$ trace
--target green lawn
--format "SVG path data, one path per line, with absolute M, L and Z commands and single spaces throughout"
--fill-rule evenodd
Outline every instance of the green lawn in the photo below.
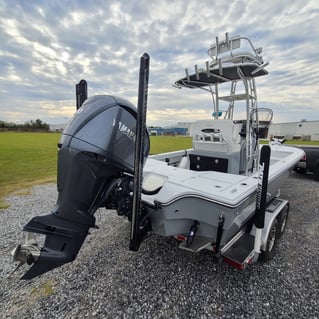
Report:
M 187 136 L 188 137 L 180 136 L 151 136 L 150 138 L 151 146 L 150 150 L 150 154 L 155 154 L 173 151 L 177 150 L 181 150 L 188 149 L 192 147 L 192 138 Z
M 16 190 L 28 187 L 35 184 L 43 182 L 55 182 L 56 178 L 56 170 L 57 144 L 61 134 L 53 133 L 0 133 L 0 198 Z
M 60 133 L 8 133 L 0 133 L 0 207 L 7 207 L 2 198 L 15 191 L 28 188 L 32 185 L 49 182 L 56 182 L 57 152 L 57 144 L 61 135 Z M 151 154 L 163 152 L 167 152 L 179 149 L 186 149 L 191 147 L 191 137 L 167 137 L 151 136 Z
M 5 206 L 3 198 L 14 191 L 27 188 L 33 185 L 48 182 L 56 182 L 57 150 L 57 144 L 60 138 L 61 133 L 0 133 L 0 208 Z M 154 154 L 178 150 L 187 149 L 192 147 L 192 142 L 191 137 L 173 136 L 151 136 L 151 146 L 150 153 Z M 299 141 L 288 141 L 287 144 L 319 145 L 319 141 L 315 142 Z M 268 144 L 268 141 L 263 142 Z

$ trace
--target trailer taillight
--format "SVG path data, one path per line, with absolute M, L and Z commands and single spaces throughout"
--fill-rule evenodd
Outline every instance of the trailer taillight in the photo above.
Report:
M 242 270 L 244 269 L 246 265 L 245 263 L 241 263 L 232 259 L 225 257 L 223 257 L 224 262 L 225 262 L 231 266 L 237 269 Z
M 186 236 L 182 235 L 179 235 L 175 236 L 176 239 L 181 241 L 185 241 L 186 240 Z

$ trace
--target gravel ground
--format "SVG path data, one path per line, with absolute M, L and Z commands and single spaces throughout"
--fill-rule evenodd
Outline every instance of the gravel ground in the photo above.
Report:
M 128 251 L 129 223 L 113 213 L 101 209 L 97 214 L 97 223 L 101 229 L 92 231 L 75 261 L 31 281 L 19 281 L 28 266 L 23 266 L 12 275 L 15 266 L 11 261 L 10 251 L 23 239 L 18 225 L 24 225 L 33 215 L 46 213 L 54 204 L 57 196 L 55 184 L 36 186 L 28 193 L 8 197 L 10 208 L 0 211 L 0 230 L 1 236 L 0 253 L 0 318 L 181 318 L 319 318 L 319 207 L 319 184 L 307 175 L 300 176 L 293 173 L 282 189 L 281 196 L 290 201 L 290 217 L 286 231 L 277 248 L 277 254 L 271 262 L 252 265 L 241 271 L 236 270 L 225 264 L 214 264 L 210 251 L 204 251 L 194 254 L 178 249 L 175 240 L 152 236 L 142 243 L 140 251 L 136 253 Z

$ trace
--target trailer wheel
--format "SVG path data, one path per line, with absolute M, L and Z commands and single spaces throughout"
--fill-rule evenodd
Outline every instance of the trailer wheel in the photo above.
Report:
M 287 204 L 283 209 L 278 216 L 278 220 L 279 228 L 278 237 L 281 237 L 283 234 L 286 228 L 288 219 L 289 211 L 289 207 Z
M 277 219 L 275 219 L 271 226 L 269 234 L 267 240 L 266 246 L 266 250 L 264 252 L 262 249 L 260 256 L 261 259 L 265 261 L 269 261 L 270 260 L 274 257 L 275 250 L 276 244 L 277 246 L 277 241 L 279 237 L 278 235 L 280 230 L 279 228 L 279 224 Z
M 299 174 L 301 174 L 306 173 L 306 169 L 297 167 L 294 168 L 294 172 L 295 172 Z

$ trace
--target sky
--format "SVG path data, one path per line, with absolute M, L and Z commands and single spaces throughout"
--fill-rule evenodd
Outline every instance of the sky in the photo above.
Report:
M 319 120 L 319 0 L 270 0 L 266 1 L 246 0 L 221 1 L 215 0 L 123 0 L 113 1 L 109 0 L 69 1 L 36 0 L 32 1 L 0 0 L 0 120 L 17 123 L 38 119 L 50 124 L 65 124 L 75 112 L 75 84 L 84 78 L 88 83 L 88 95 L 105 94 L 120 96 L 137 105 L 139 61 L 144 51 L 150 55 L 150 73 L 147 118 L 147 125 L 171 126 L 179 122 L 190 122 L 211 117 L 212 103 L 210 95 L 200 90 L 177 89 L 173 86 L 174 82 L 185 75 L 185 68 L 193 70 L 195 64 L 203 66 L 210 59 L 206 52 L 217 36 L 222 39 L 227 31 L 230 36 L 241 35 L 250 38 L 256 47 L 263 47 L 264 58 L 269 61 L 268 75 L 256 78 L 258 106 L 274 109 L 274 123 Z

